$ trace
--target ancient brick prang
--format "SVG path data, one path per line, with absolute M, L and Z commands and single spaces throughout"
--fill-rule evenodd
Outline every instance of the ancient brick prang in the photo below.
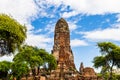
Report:
M 48 79 L 49 80 L 101 80 L 103 79 L 98 79 L 98 78 L 95 72 L 94 73 L 94 69 L 89 67 L 84 68 L 83 63 L 81 63 L 80 70 L 79 72 L 76 70 L 74 62 L 74 57 L 71 49 L 70 42 L 70 34 L 69 27 L 66 21 L 62 18 L 61 19 L 60 18 L 56 24 L 55 29 L 54 40 L 54 44 L 52 52 L 53 56 L 56 58 L 57 62 L 57 69 L 53 70 L 52 71 L 49 76 Z
M 72 51 L 70 45 L 70 34 L 68 25 L 66 21 L 62 18 L 59 20 L 58 21 L 55 27 L 54 43 L 54 44 L 52 52 L 55 57 L 58 63 L 60 59 L 59 60 L 61 54 L 63 56 L 66 57 L 67 57 L 68 61 L 67 59 L 67 62 L 64 64 L 69 67 L 75 68 L 74 61 L 74 59 Z M 61 46 L 64 47 L 63 51 L 64 49 L 64 53 L 60 53 L 60 50 Z

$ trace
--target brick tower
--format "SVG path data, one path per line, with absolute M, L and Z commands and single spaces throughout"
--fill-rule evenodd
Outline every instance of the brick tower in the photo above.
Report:
M 70 44 L 70 33 L 68 25 L 66 21 L 62 18 L 61 19 L 60 18 L 56 24 L 55 28 L 54 41 L 53 51 L 52 52 L 56 59 L 59 65 L 61 59 L 63 59 L 64 63 L 65 66 L 69 68 L 75 68 L 74 61 L 74 59 Z
M 55 29 L 54 40 L 54 44 L 52 52 L 53 56 L 56 58 L 57 62 L 57 69 L 51 72 L 51 74 L 49 78 L 49 80 L 79 80 L 78 77 L 79 75 L 75 67 L 73 54 L 71 49 L 70 42 L 70 33 L 68 25 L 66 21 L 62 18 L 61 19 L 60 18 L 56 24 Z
M 101 80 L 103 79 L 98 79 L 96 73 L 95 74 L 94 69 L 90 68 L 91 67 L 84 68 L 83 63 L 81 63 L 80 72 L 77 71 L 75 67 L 74 61 L 74 57 L 71 49 L 70 42 L 70 34 L 69 27 L 66 21 L 62 18 L 58 20 L 55 27 L 54 42 L 54 44 L 52 52 L 53 56 L 56 58 L 57 62 L 57 69 L 56 69 L 52 71 L 51 72 L 47 79 L 48 80 Z

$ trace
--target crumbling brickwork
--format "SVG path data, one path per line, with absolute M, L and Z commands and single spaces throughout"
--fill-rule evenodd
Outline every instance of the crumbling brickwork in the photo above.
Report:
M 69 56 L 67 61 L 66 66 L 75 68 L 74 61 L 74 59 L 70 44 L 70 33 L 68 25 L 66 21 L 62 18 L 59 20 L 58 21 L 55 27 L 54 43 L 53 50 L 52 52 L 58 62 L 59 62 L 60 58 L 59 60 L 60 56 L 58 55 L 63 55 L 64 57 Z M 64 52 L 65 53 L 60 53 L 60 50 L 61 46 L 65 48 L 63 48 Z
M 57 62 L 57 69 L 52 71 L 47 80 L 99 80 L 95 72 L 94 73 L 94 69 L 89 67 L 84 68 L 83 63 L 82 63 L 80 67 L 80 71 L 77 71 L 75 67 L 74 61 L 74 57 L 71 49 L 70 42 L 70 34 L 69 27 L 66 21 L 62 18 L 61 19 L 60 18 L 56 24 L 55 29 L 54 39 L 54 43 L 52 53 L 55 58 L 56 58 Z

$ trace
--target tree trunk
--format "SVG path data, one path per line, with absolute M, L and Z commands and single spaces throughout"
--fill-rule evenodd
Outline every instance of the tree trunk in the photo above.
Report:
M 114 64 L 114 62 L 113 60 L 112 66 L 110 68 L 110 75 L 108 80 L 112 80 L 113 73 L 112 72 Z
M 26 75 L 26 80 L 28 80 L 28 75 Z
M 36 76 L 35 72 L 35 69 L 32 69 L 33 80 L 35 79 L 35 74 Z
M 40 68 L 38 66 L 37 74 L 38 76 L 40 72 Z
M 18 76 L 16 80 L 21 80 L 21 79 L 20 75 L 19 78 Z

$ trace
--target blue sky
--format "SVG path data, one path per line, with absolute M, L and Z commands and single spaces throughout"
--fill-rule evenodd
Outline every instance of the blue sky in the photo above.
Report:
M 49 52 L 51 52 L 53 46 L 54 34 L 54 28 L 56 23 L 61 17 L 65 19 L 68 23 L 70 29 L 71 45 L 73 52 L 74 56 L 74 60 L 77 68 L 78 69 L 81 62 L 83 62 L 85 67 L 90 66 L 88 67 L 92 67 L 93 65 L 92 61 L 94 57 L 100 55 L 99 50 L 100 49 L 96 46 L 97 42 L 108 41 L 114 42 L 115 44 L 120 45 L 120 0 L 103 0 L 105 1 L 99 0 L 13 0 L 15 1 L 9 0 L 0 0 L 0 13 L 4 13 L 9 15 L 11 16 L 23 25 L 25 24 L 26 25 L 28 30 L 27 33 L 27 38 L 25 42 L 26 44 L 39 47 L 40 48 L 44 48 Z M 5 56 L 1 58 L 0 59 L 1 60 L 11 60 L 13 56 Z

